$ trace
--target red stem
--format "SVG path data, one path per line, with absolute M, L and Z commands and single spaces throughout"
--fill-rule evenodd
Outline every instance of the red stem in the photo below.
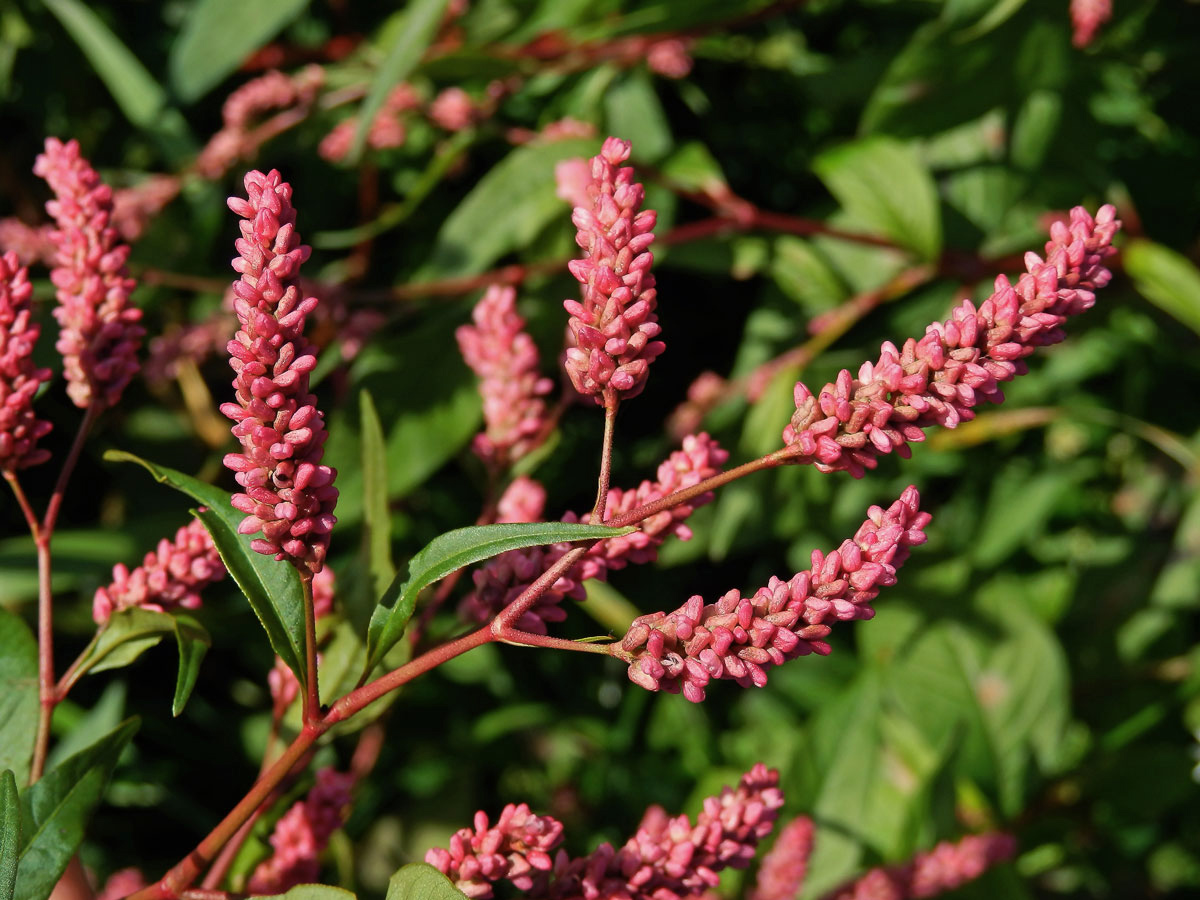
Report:
M 53 711 L 59 700 L 54 672 L 52 570 L 51 541 L 70 476 L 77 463 L 88 433 L 101 409 L 99 401 L 93 398 L 84 414 L 67 457 L 60 472 L 41 525 L 35 536 L 38 564 L 38 645 L 40 710 L 29 783 L 37 781 L 43 773 L 48 750 Z

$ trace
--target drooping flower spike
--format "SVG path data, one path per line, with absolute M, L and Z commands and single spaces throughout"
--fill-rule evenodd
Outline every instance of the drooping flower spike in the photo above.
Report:
M 951 320 L 930 324 L 921 340 L 910 339 L 900 348 L 885 342 L 878 361 L 863 363 L 856 378 L 846 369 L 815 395 L 801 382 L 794 387 L 796 411 L 783 433 L 783 441 L 800 452 L 790 461 L 813 464 L 821 472 L 845 470 L 857 478 L 876 465 L 878 455 L 894 452 L 906 458 L 910 453 L 909 442 L 924 441 L 924 429 L 937 424 L 952 428 L 975 417 L 974 407 L 984 401 L 999 403 L 1004 399 L 1000 384 L 1028 371 L 1024 359 L 1038 347 L 1062 341 L 1065 320 L 1092 307 L 1096 289 L 1106 286 L 1112 275 L 1101 263 L 1116 251 L 1110 244 L 1120 225 L 1112 206 L 1103 206 L 1094 219 L 1080 206 L 1071 211 L 1070 222 L 1054 222 L 1044 259 L 1031 252 L 1024 257 L 1027 270 L 1014 286 L 1003 274 L 995 280 L 995 292 L 977 308 L 968 300 L 954 311 Z
M 95 402 L 107 407 L 115 406 L 138 367 L 137 355 L 144 332 L 140 310 L 130 305 L 129 297 L 135 285 L 126 269 L 130 247 L 120 242 L 113 220 L 112 191 L 83 157 L 75 140 L 64 143 L 48 137 L 44 153 L 37 157 L 33 172 L 45 179 L 56 195 L 45 206 L 57 224 L 51 236 L 57 248 L 51 279 L 57 289 L 58 305 L 53 312 L 61 328 L 56 347 L 63 357 L 68 395 L 75 405 L 84 409 Z
M 576 241 L 585 252 L 584 258 L 569 263 L 569 269 L 582 286 L 582 301 L 567 300 L 563 303 L 569 315 L 566 372 L 580 395 L 591 396 L 603 406 L 606 390 L 628 399 L 643 391 L 649 365 L 666 347 L 656 339 L 661 329 L 657 322 L 655 278 L 649 271 L 653 258 L 647 249 L 654 239 L 655 211 L 641 209 L 645 194 L 643 186 L 633 180 L 633 168 L 620 166 L 630 157 L 630 143 L 611 136 L 604 142 L 600 154 L 591 160 L 590 182 L 581 189 L 591 201 L 590 206 L 576 205 L 572 219 L 578 230 Z
M 814 549 L 811 568 L 785 582 L 775 578 L 749 598 L 734 589 L 710 605 L 697 595 L 671 614 L 658 612 L 635 619 L 624 638 L 609 651 L 628 662 L 629 680 L 651 691 L 682 692 L 688 700 L 700 703 L 711 680 L 728 679 L 746 687 L 766 685 L 768 668 L 810 653 L 827 655 L 831 649 L 825 639 L 836 622 L 871 618 L 874 614 L 871 604 L 882 587 L 896 584 L 896 571 L 909 555 L 909 547 L 923 543 L 930 515 L 920 511 L 918 490 L 910 486 L 888 509 L 873 506 L 855 536 L 827 556 Z
M 338 491 L 334 486 L 335 470 L 321 463 L 327 434 L 323 416 L 309 387 L 309 376 L 316 363 L 315 351 L 303 335 L 306 318 L 318 304 L 316 297 L 303 297 L 297 282 L 299 268 L 311 250 L 300 242 L 296 229 L 291 186 L 274 170 L 267 174 L 253 171 L 244 176 L 248 199 L 229 198 L 229 207 L 243 219 L 233 267 L 242 275 L 233 285 L 235 311 L 242 328 L 228 345 L 237 403 L 223 403 L 220 410 L 236 423 L 232 430 L 242 445 L 242 452 L 229 454 L 223 459 L 245 491 L 232 496 L 232 505 L 247 515 L 238 529 L 244 534 L 262 533 L 251 544 L 252 548 L 317 574 L 323 567 L 332 529 Z

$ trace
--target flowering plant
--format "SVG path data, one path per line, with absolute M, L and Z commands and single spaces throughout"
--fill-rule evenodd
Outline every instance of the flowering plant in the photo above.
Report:
M 339 897 L 639 900 L 1078 895 L 1108 881 L 1166 892 L 1200 882 L 1186 837 L 1200 822 L 1176 789 L 1192 767 L 1188 743 L 1143 744 L 1200 715 L 1187 622 L 1196 576 L 1193 424 L 1165 384 L 1190 345 L 1165 323 L 1196 326 L 1200 275 L 1187 259 L 1144 236 L 1172 231 L 1136 205 L 1107 156 L 1125 127 L 1107 93 L 1079 103 L 1076 82 L 1115 83 L 1103 50 L 1166 41 L 1154 17 L 1113 22 L 1109 4 L 969 12 L 952 4 L 914 36 L 893 10 L 800 9 L 793 3 L 614 5 L 602 21 L 552 4 L 415 0 L 382 24 L 358 10 L 226 10 L 218 0 L 196 0 L 169 42 L 146 24 L 128 33 L 76 0 L 6 18 L 62 31 L 137 131 L 119 146 L 93 123 L 43 116 L 37 129 L 59 131 L 8 167 L 38 176 L 0 225 L 0 468 L 8 488 L 0 580 L 0 899 L 234 900 L 242 896 Z M 1147 784 L 1167 785 L 1154 815 L 1114 805 L 1110 767 L 1148 759 Z M 788 124 L 752 99 L 784 77 L 825 111 Z M 855 87 L 851 47 L 865 22 L 895 39 Z M 11 80 L 57 98 L 58 83 L 28 78 L 45 49 L 30 45 Z M 138 61 L 155 42 L 170 47 L 165 92 Z M 735 67 L 751 80 L 742 101 L 718 75 Z M 1021 67 L 1052 52 L 1068 77 Z M 1078 166 L 1080 135 L 1097 135 L 1091 168 Z M 705 109 L 733 114 L 746 130 L 732 136 Z

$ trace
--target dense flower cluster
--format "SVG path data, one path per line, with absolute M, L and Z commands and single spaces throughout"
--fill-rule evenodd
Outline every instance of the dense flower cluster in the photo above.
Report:
M 516 311 L 516 293 L 512 287 L 491 285 L 475 305 L 472 315 L 474 324 L 458 327 L 456 336 L 462 357 L 480 379 L 479 390 L 483 400 L 485 431 L 475 437 L 472 447 L 476 454 L 488 464 L 500 467 L 507 466 L 535 448 L 547 436 L 548 424 L 543 397 L 553 389 L 553 380 L 538 375 L 538 351 L 530 335 L 524 331 L 525 321 Z
M 649 269 L 654 259 L 647 249 L 654 239 L 655 211 L 641 209 L 645 193 L 643 186 L 633 181 L 633 169 L 619 165 L 630 157 L 630 143 L 610 136 L 603 144 L 600 154 L 591 160 L 590 181 L 585 190 L 591 204 L 576 205 L 572 219 L 578 230 L 576 240 L 586 255 L 568 264 L 571 272 L 582 286 L 582 302 L 567 299 L 563 304 L 570 316 L 565 369 L 577 391 L 603 405 L 603 395 L 610 390 L 629 398 L 642 391 L 650 364 L 666 346 L 656 339 L 661 330 L 655 314 L 656 298 L 655 280 Z
M 1073 28 L 1072 42 L 1075 47 L 1082 48 L 1090 44 L 1103 24 L 1112 17 L 1112 0 L 1071 0 L 1069 10 Z
M 46 180 L 56 196 L 45 205 L 56 224 L 53 236 L 57 251 L 51 279 L 57 290 L 59 305 L 53 310 L 61 330 L 56 346 L 63 358 L 68 394 L 77 407 L 86 408 L 93 402 L 113 407 L 138 368 L 136 357 L 144 331 L 140 323 L 141 311 L 128 303 L 135 284 L 125 269 L 130 247 L 120 242 L 112 221 L 112 191 L 82 156 L 77 142 L 47 138 L 44 153 L 38 156 L 33 171 Z
M 199 154 L 195 164 L 197 170 L 203 177 L 212 179 L 219 178 L 241 158 L 251 155 L 264 138 L 253 129 L 256 120 L 267 112 L 295 107 L 308 108 L 314 101 L 324 81 L 324 70 L 319 66 L 311 64 L 292 77 L 277 71 L 270 71 L 241 85 L 226 98 L 222 111 L 223 125 L 213 136 Z
M 875 868 L 850 885 L 831 894 L 828 900 L 904 900 L 933 897 L 954 889 L 978 877 L 991 866 L 1012 858 L 1017 847 L 1012 836 L 1000 833 L 986 833 L 966 837 L 957 842 L 942 842 L 932 850 L 918 855 L 907 865 Z
M 48 434 L 52 427 L 49 422 L 37 418 L 33 409 L 33 400 L 41 385 L 51 378 L 51 370 L 35 366 L 32 356 L 33 350 L 40 333 L 40 326 L 33 321 L 31 308 L 32 286 L 15 253 L 10 251 L 0 257 L 0 471 L 10 472 L 45 462 L 50 456 L 49 451 L 36 446 L 38 440 Z
M 298 801 L 279 819 L 269 840 L 275 852 L 271 857 L 258 865 L 250 879 L 247 889 L 254 894 L 273 894 L 283 892 L 297 885 L 316 881 L 319 875 L 319 855 L 327 845 L 332 834 L 343 825 L 348 815 L 354 778 L 353 774 L 337 772 L 329 767 L 317 771 L 315 784 L 303 801 Z
M 249 199 L 230 198 L 229 207 L 243 219 L 234 267 L 242 276 L 234 284 L 235 310 L 242 328 L 229 344 L 237 403 L 223 403 L 220 410 L 236 423 L 232 429 L 244 450 L 224 457 L 245 492 L 233 495 L 233 506 L 248 515 L 239 528 L 242 534 L 263 533 L 250 546 L 315 573 L 322 570 L 334 522 L 333 510 L 339 493 L 333 484 L 336 471 L 321 463 L 326 435 L 324 420 L 309 389 L 309 377 L 317 358 L 303 335 L 306 318 L 318 303 L 315 297 L 303 297 L 297 284 L 298 269 L 310 252 L 297 235 L 290 187 L 274 169 L 268 175 L 254 170 L 244 177 Z
M 542 521 L 546 498 L 545 488 L 537 481 L 524 475 L 515 478 L 506 489 L 497 503 L 496 523 L 529 523 Z
M 561 603 L 566 596 L 580 601 L 587 596 L 582 583 L 591 578 L 604 580 L 610 570 L 620 569 L 629 563 L 651 562 L 657 558 L 657 549 L 671 533 L 686 541 L 692 535 L 685 522 L 695 509 L 711 501 L 713 494 L 708 491 L 683 504 L 643 520 L 640 530 L 596 544 L 578 563 L 556 581 L 515 625 L 519 629 L 540 634 L 546 633 L 546 623 L 562 621 L 566 615 Z M 473 573 L 474 587 L 459 606 L 459 615 L 468 621 L 487 622 L 516 598 L 534 581 L 572 547 L 565 543 L 510 551 L 493 558 Z M 657 482 L 643 481 L 635 490 L 610 489 L 605 520 L 690 486 L 719 473 L 729 454 L 706 433 L 686 437 L 682 446 L 657 468 Z M 587 522 L 591 516 L 568 513 L 562 520 Z
M 800 816 L 788 823 L 780 832 L 772 848 L 761 861 L 757 874 L 755 886 L 747 895 L 748 900 L 794 900 L 798 897 L 807 873 L 808 862 L 812 851 L 814 826 L 812 820 L 805 816 Z
M 507 804 L 493 826 L 483 810 L 476 813 L 473 829 L 465 828 L 459 830 L 450 839 L 449 849 L 431 848 L 424 859 L 455 882 L 456 887 L 470 898 L 490 898 L 493 894 L 492 883 L 507 879 L 518 889 L 527 892 L 534 886 L 534 875 L 552 869 L 551 853 L 562 839 L 562 824 L 551 817 L 533 815 L 526 804 Z
M 701 894 L 718 883 L 718 873 L 727 867 L 744 868 L 752 861 L 758 843 L 770 833 L 783 800 L 776 772 L 758 764 L 741 778 L 736 788 L 725 787 L 720 795 L 707 798 L 694 824 L 686 814 L 671 818 L 658 806 L 648 808 L 635 835 L 618 850 L 605 843 L 586 856 L 573 859 L 560 849 L 552 863 L 549 855 L 562 839 L 562 825 L 552 818 L 533 816 L 526 805 L 507 806 L 493 827 L 483 812 L 477 814 L 474 829 L 462 829 L 452 837 L 450 849 L 434 848 L 427 853 L 426 861 L 448 875 L 469 898 L 491 898 L 493 884 L 506 879 L 533 900 L 676 900 Z
M 894 451 L 907 458 L 910 443 L 924 440 L 923 429 L 936 425 L 951 427 L 974 418 L 973 407 L 983 401 L 1002 402 L 1000 384 L 1028 371 L 1023 359 L 1039 347 L 1061 341 L 1066 318 L 1089 309 L 1095 302 L 1094 290 L 1107 285 L 1112 275 L 1101 263 L 1116 251 L 1110 244 L 1120 225 L 1112 206 L 1103 206 L 1094 219 L 1080 206 L 1071 211 L 1070 224 L 1058 220 L 1052 227 L 1045 260 L 1030 251 L 1025 258 L 1027 270 L 1013 286 L 1003 274 L 995 280 L 995 293 L 978 308 L 966 300 L 945 323 L 932 323 L 921 340 L 909 339 L 899 350 L 890 342 L 883 344 L 879 361 L 863 363 L 855 379 L 847 369 L 815 395 L 802 382 L 795 386 L 796 411 L 783 433 L 784 442 L 800 450 L 793 462 L 812 463 L 822 472 L 846 470 L 857 478 L 876 465 L 878 455 Z
M 99 625 L 107 622 L 113 612 L 135 607 L 161 612 L 179 608 L 194 609 L 201 605 L 200 591 L 207 585 L 222 578 L 225 568 L 207 530 L 199 520 L 194 520 L 178 530 L 173 542 L 163 538 L 154 551 L 146 554 L 142 564 L 131 571 L 123 563 L 113 567 L 113 581 L 107 586 L 98 588 L 93 598 L 93 618 Z
M 768 667 L 811 653 L 828 654 L 831 648 L 824 640 L 834 622 L 870 618 L 875 614 L 870 605 L 882 588 L 896 583 L 896 571 L 909 554 L 909 547 L 925 542 L 923 529 L 931 517 L 919 509 L 920 495 L 911 485 L 887 510 L 873 505 L 856 535 L 827 556 L 814 549 L 811 568 L 784 582 L 774 577 L 751 597 L 743 597 L 736 588 L 708 606 L 698 594 L 670 615 L 660 612 L 636 618 L 614 653 L 629 661 L 629 680 L 649 690 L 682 691 L 688 701 L 703 701 L 707 684 L 713 679 L 730 679 L 745 687 L 766 685 Z

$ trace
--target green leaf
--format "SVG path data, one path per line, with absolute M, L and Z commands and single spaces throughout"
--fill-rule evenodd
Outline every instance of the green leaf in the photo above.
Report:
M 6 610 L 0 609 L 0 769 L 11 770 L 22 787 L 28 780 L 37 727 L 39 704 L 37 644 L 32 633 L 23 620 Z
M 380 596 L 395 576 L 395 567 L 391 554 L 391 517 L 389 509 L 387 454 L 382 426 L 370 392 L 364 389 L 360 392 L 364 513 L 364 527 L 363 548 L 368 570 L 374 585 L 373 597 Z
M 173 158 L 183 156 L 191 142 L 186 123 L 177 110 L 167 107 L 166 94 L 155 77 L 150 74 L 138 59 L 88 5 L 77 0 L 45 0 L 45 4 L 84 53 L 95 72 L 104 83 L 128 120 L 136 126 L 169 139 L 168 149 Z
M 554 169 L 557 163 L 568 158 L 593 156 L 599 148 L 597 141 L 577 139 L 517 147 L 486 174 L 444 222 L 438 234 L 428 262 L 414 280 L 473 275 L 484 271 L 504 254 L 526 246 L 557 216 L 567 224 L 570 214 L 567 204 L 557 197 Z
M 463 895 L 443 873 L 427 863 L 411 863 L 400 868 L 389 880 L 386 900 L 462 900 Z
M 343 889 L 321 884 L 298 885 L 282 894 L 274 895 L 252 895 L 256 896 L 269 896 L 275 898 L 286 898 L 286 900 L 355 900 L 356 894 Z
M 224 564 L 246 597 L 263 627 L 274 650 L 295 673 L 303 690 L 305 684 L 303 595 L 299 575 L 294 566 L 253 551 L 248 540 L 236 531 L 244 516 L 230 505 L 230 495 L 221 489 L 169 468 L 151 463 L 127 452 L 111 450 L 104 455 L 108 461 L 137 463 L 147 469 L 157 481 L 172 486 L 208 508 L 197 515 L 208 529 Z
M 385 59 L 372 80 L 370 88 L 358 111 L 355 135 L 347 157 L 350 162 L 357 162 L 360 158 L 372 123 L 390 91 L 417 66 L 435 34 L 448 0 L 414 0 L 403 13 L 403 19 L 388 30 L 392 41 Z
M 21 837 L 20 812 L 16 779 L 12 770 L 5 769 L 0 776 L 0 900 L 13 900 L 15 889 Z
M 1124 248 L 1123 256 L 1126 272 L 1132 277 L 1139 292 L 1154 305 L 1194 331 L 1200 334 L 1200 270 L 1186 257 L 1162 245 L 1143 239 L 1134 239 Z
M 26 790 L 21 800 L 21 848 L 16 879 L 15 900 L 46 900 L 82 841 L 88 821 L 99 802 L 120 755 L 138 727 L 138 719 L 130 719 L 85 750 L 67 759 Z
M 104 735 L 112 731 L 125 717 L 127 686 L 123 679 L 111 679 L 106 685 L 100 697 L 91 708 L 85 711 L 74 711 L 69 703 L 56 706 L 54 717 L 54 732 L 57 737 L 47 759 L 46 768 L 53 769 L 66 759 L 85 749 Z
M 909 145 L 888 137 L 869 137 L 821 154 L 814 162 L 814 170 L 830 191 L 853 217 L 915 252 L 924 260 L 935 260 L 940 253 L 942 238 L 940 211 L 936 187 L 931 176 Z
M 364 674 L 369 673 L 388 651 L 402 636 L 421 590 L 456 570 L 511 550 L 554 543 L 616 537 L 634 531 L 634 527 L 620 528 L 559 522 L 474 526 L 458 529 L 439 535 L 408 561 L 408 580 L 400 584 L 399 574 L 385 593 L 372 615 L 368 630 L 368 656 Z
M 616 80 L 605 94 L 605 109 L 608 132 L 632 143 L 632 155 L 637 159 L 652 163 L 658 161 L 673 148 L 673 139 L 664 110 L 659 100 L 649 75 L 645 69 L 638 68 L 629 71 L 625 76 Z
M 176 687 L 172 702 L 172 716 L 180 716 L 195 685 L 200 666 L 211 644 L 211 640 L 207 632 L 199 622 L 187 615 L 178 614 L 173 617 L 175 621 L 175 634 L 179 655 L 179 664 Z
M 168 614 L 135 607 L 113 613 L 85 652 L 76 671 L 81 676 L 90 672 L 99 672 L 127 666 L 136 660 L 142 653 L 161 642 L 164 636 L 174 631 L 173 618 Z
M 273 38 L 308 6 L 308 0 L 197 0 L 190 8 L 179 35 L 171 47 L 168 63 L 171 87 L 185 103 L 198 99 L 235 71 L 246 58 Z

